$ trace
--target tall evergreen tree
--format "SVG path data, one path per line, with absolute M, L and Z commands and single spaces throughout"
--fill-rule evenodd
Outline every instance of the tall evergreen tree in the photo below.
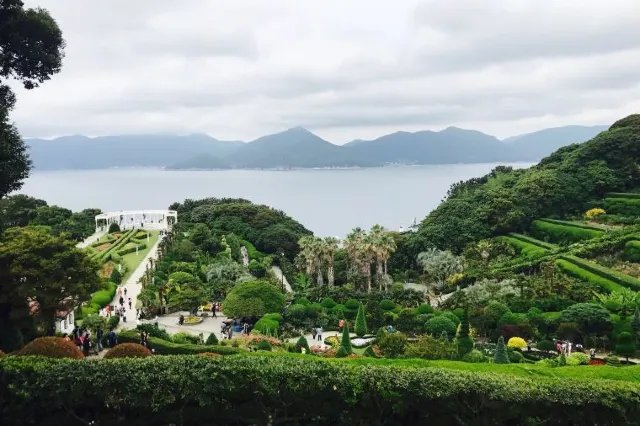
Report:
M 346 351 L 347 355 L 351 354 L 354 352 L 353 351 L 350 338 L 350 334 L 349 330 L 348 323 L 346 320 L 344 323 L 342 338 L 341 341 L 341 347 Z
M 640 338 L 640 310 L 636 309 L 635 312 L 633 319 L 631 323 L 631 327 L 633 331 L 636 338 Z
M 469 335 L 469 325 L 466 310 L 462 317 L 460 327 L 457 338 L 457 342 L 458 356 L 462 357 L 473 350 L 473 339 Z
M 365 313 L 364 308 L 362 304 L 360 304 L 357 314 L 355 324 L 355 332 L 358 337 L 363 337 L 367 332 L 366 316 Z
M 504 339 L 501 335 L 498 340 L 494 356 L 494 363 L 499 364 L 509 364 L 510 362 L 507 353 L 504 341 Z

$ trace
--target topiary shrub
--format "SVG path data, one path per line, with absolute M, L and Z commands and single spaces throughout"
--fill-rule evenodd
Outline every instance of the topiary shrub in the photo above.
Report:
M 271 333 L 275 330 L 279 330 L 279 324 L 276 320 L 268 319 L 263 317 L 255 323 L 253 330 L 257 331 L 263 334 Z
M 352 311 L 356 311 L 359 307 L 360 306 L 360 302 L 358 300 L 351 298 L 353 299 L 348 299 L 345 303 L 345 308 Z
M 377 357 L 374 350 L 372 346 L 370 346 L 365 349 L 364 354 L 365 357 L 377 358 Z
M 523 339 L 519 337 L 513 337 L 508 340 L 507 346 L 511 348 L 516 349 L 522 350 L 527 348 L 527 342 Z
M 583 353 L 578 352 L 576 353 L 572 353 L 566 360 L 567 365 L 572 366 L 582 365 L 586 365 L 588 364 L 590 359 L 589 356 Z
M 521 352 L 515 351 L 508 351 L 508 356 L 510 363 L 525 363 L 525 359 Z
M 343 347 L 346 351 L 347 355 L 351 354 L 353 352 L 351 342 L 349 329 L 348 324 L 349 323 L 345 321 L 343 328 L 343 330 L 341 342 L 341 347 Z
M 605 359 L 606 363 L 607 366 L 618 367 L 622 366 L 621 365 L 621 364 L 618 357 L 616 356 L 610 356 Z
M 450 336 L 454 336 L 457 330 L 457 325 L 453 323 L 450 319 L 443 315 L 429 319 L 424 325 L 425 332 L 434 336 L 438 336 L 445 332 Z
M 267 313 L 269 314 L 265 314 L 262 318 L 279 322 L 280 323 L 284 321 L 283 317 L 281 314 L 277 313 Z
M 360 304 L 356 318 L 355 325 L 355 332 L 358 337 L 362 337 L 367 334 L 367 330 L 366 317 L 363 305 Z
M 217 337 L 216 337 L 215 333 L 212 332 L 208 337 L 205 342 L 206 345 L 218 345 L 219 342 Z
M 379 305 L 382 310 L 385 311 L 390 311 L 394 309 L 396 305 L 395 304 L 392 300 L 387 299 L 383 299 L 385 300 L 380 301 Z
M 302 305 L 304 306 L 307 306 L 311 304 L 311 302 L 306 297 L 302 297 L 298 299 L 293 303 Z
M 615 347 L 615 352 L 619 355 L 626 357 L 628 362 L 628 358 L 634 355 L 636 351 L 636 342 L 634 337 L 628 332 L 622 332 L 618 337 L 617 343 Z
M 19 356 L 41 356 L 53 358 L 65 358 L 80 359 L 84 358 L 83 353 L 76 347 L 74 343 L 61 337 L 40 337 L 33 340 L 15 354 Z
M 461 358 L 472 351 L 473 349 L 474 343 L 472 338 L 468 336 L 464 337 L 458 337 L 456 340 L 458 354 Z
M 296 346 L 296 350 L 297 354 L 302 352 L 302 348 L 304 348 L 306 353 L 310 353 L 310 348 L 308 344 L 308 342 L 305 336 L 300 336 L 300 337 L 296 343 L 295 348 Z
M 537 343 L 536 348 L 541 351 L 549 352 L 555 350 L 556 348 L 552 341 L 548 340 L 542 340 Z
M 477 350 L 474 349 L 462 357 L 462 361 L 470 363 L 484 363 L 488 362 L 489 358 L 484 355 L 481 351 Z
M 117 268 L 114 268 L 110 276 L 110 281 L 116 284 L 121 284 L 122 280 L 122 275 L 118 270 Z
M 272 346 L 269 342 L 268 340 L 263 340 L 259 342 L 257 346 L 257 350 L 264 351 L 270 351 L 272 350 Z
M 200 353 L 197 355 L 201 356 L 213 358 L 218 358 L 223 356 L 217 353 L 209 352 L 202 352 L 204 353 Z
M 108 320 L 108 325 L 109 329 L 115 329 L 119 324 L 120 320 L 120 316 L 114 315 L 112 315 Z
M 342 315 L 346 309 L 344 305 L 340 304 L 338 304 L 331 308 L 331 312 L 335 314 Z
M 341 346 L 336 353 L 335 358 L 344 358 L 348 356 L 349 354 L 345 348 Z
M 328 298 L 324 298 L 321 302 L 321 304 L 324 308 L 329 310 L 336 306 L 337 303 L 331 298 L 327 297 Z
M 120 232 L 121 230 L 118 223 L 114 222 L 112 222 L 109 227 L 108 229 L 108 233 L 110 234 L 113 233 Z
M 498 340 L 494 356 L 494 363 L 499 364 L 508 364 L 510 363 L 505 346 L 503 337 L 501 336 Z
M 445 317 L 449 319 L 455 324 L 457 330 L 457 327 L 460 323 L 460 319 L 455 313 L 448 311 L 447 312 L 443 312 L 441 315 L 441 317 Z
M 151 351 L 145 347 L 139 344 L 135 343 L 123 343 L 118 345 L 111 349 L 105 354 L 104 359 L 129 358 L 144 358 L 148 357 L 152 355 Z
M 416 310 L 417 314 L 422 315 L 433 313 L 434 311 L 433 307 L 432 307 L 428 304 L 422 304 L 416 308 Z
M 406 352 L 408 344 L 407 337 L 402 333 L 386 333 L 380 340 L 378 344 L 380 350 L 385 357 L 396 358 Z

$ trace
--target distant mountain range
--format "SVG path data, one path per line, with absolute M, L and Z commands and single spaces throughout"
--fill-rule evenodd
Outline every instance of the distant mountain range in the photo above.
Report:
M 567 126 L 542 130 L 501 140 L 478 131 L 450 127 L 441 131 L 397 132 L 372 140 L 356 140 L 341 146 L 335 145 L 300 127 L 292 128 L 280 133 L 264 136 L 250 142 L 218 140 L 202 133 L 183 136 L 163 135 L 127 135 L 90 138 L 82 135 L 61 137 L 56 139 L 26 139 L 31 157 L 36 170 L 83 169 L 98 169 L 120 167 L 164 167 L 169 170 L 240 169 L 282 169 L 336 167 L 369 167 L 397 164 L 407 165 L 536 161 L 563 146 L 589 140 L 608 126 Z

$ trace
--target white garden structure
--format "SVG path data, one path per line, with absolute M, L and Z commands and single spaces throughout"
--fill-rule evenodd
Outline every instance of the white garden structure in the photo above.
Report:
M 121 230 L 131 229 L 133 228 L 153 230 L 169 230 L 173 224 L 177 223 L 177 212 L 173 210 L 128 210 L 126 211 L 108 212 L 95 216 L 96 228 L 96 233 L 106 232 L 112 223 L 117 223 Z

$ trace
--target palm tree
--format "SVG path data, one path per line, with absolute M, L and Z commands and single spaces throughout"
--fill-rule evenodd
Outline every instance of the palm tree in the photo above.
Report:
M 349 233 L 344 241 L 344 248 L 347 253 L 350 262 L 354 270 L 361 272 L 362 270 L 362 265 L 363 261 L 362 256 L 362 249 L 364 244 L 364 240 L 366 236 L 366 232 L 359 227 L 355 228 Z
M 362 245 L 361 246 L 362 270 L 362 274 L 366 277 L 367 289 L 370 293 L 372 289 L 371 264 L 373 260 L 376 255 L 376 246 L 375 241 L 371 234 L 366 234 Z
M 324 283 L 323 268 L 324 258 L 325 244 L 323 239 L 319 237 L 315 237 L 311 245 L 313 259 L 314 259 L 315 268 L 317 276 L 316 278 L 316 282 L 318 286 L 322 286 Z
M 334 269 L 334 255 L 338 247 L 339 242 L 337 238 L 333 237 L 327 237 L 324 239 L 323 250 L 323 255 L 324 261 L 327 266 L 327 277 L 329 286 L 333 286 L 335 278 Z
M 298 244 L 301 249 L 296 259 L 299 267 L 304 268 L 307 276 L 312 276 L 315 266 L 315 260 L 313 252 L 313 246 L 315 237 L 311 236 L 304 236 L 299 239 Z

